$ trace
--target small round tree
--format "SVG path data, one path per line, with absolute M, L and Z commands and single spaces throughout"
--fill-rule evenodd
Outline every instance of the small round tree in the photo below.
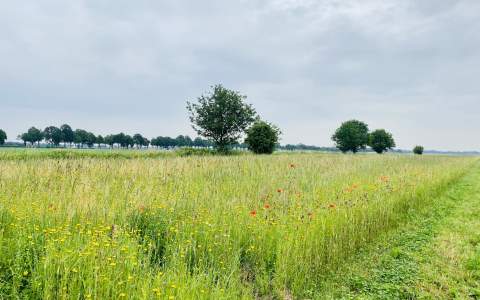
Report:
M 7 135 L 5 131 L 1 129 L 0 130 L 0 145 L 3 145 L 4 144 L 6 139 L 7 139 Z
M 187 102 L 187 109 L 190 115 L 189 117 L 193 128 L 198 134 L 212 140 L 216 148 L 220 152 L 228 152 L 230 145 L 235 144 L 244 132 L 252 123 L 255 119 L 256 113 L 252 106 L 244 102 L 246 97 L 237 92 L 225 88 L 221 85 L 217 85 L 213 87 L 213 92 L 207 95 L 204 95 L 198 98 L 196 103 Z
M 381 154 L 395 147 L 396 145 L 391 133 L 386 132 L 384 129 L 377 129 L 369 134 L 369 141 L 368 145 L 376 152 L 379 154 Z
M 365 149 L 367 144 L 369 140 L 369 133 L 368 125 L 363 122 L 356 120 L 352 120 L 342 123 L 341 125 L 335 132 L 331 139 L 335 142 L 337 148 L 344 153 L 351 151 L 354 153 L 358 152 L 361 149 Z
M 417 145 L 417 147 L 416 145 L 413 149 L 413 153 L 418 155 L 422 155 L 424 151 L 424 147 L 422 146 Z
M 257 120 L 247 131 L 247 136 L 245 142 L 250 150 L 257 154 L 270 154 L 274 151 L 279 139 L 279 136 L 281 133 L 280 129 L 276 126 L 272 124 L 259 120 Z

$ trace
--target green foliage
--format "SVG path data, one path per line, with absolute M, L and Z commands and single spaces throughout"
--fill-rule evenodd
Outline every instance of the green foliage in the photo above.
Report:
M 46 142 L 53 145 L 58 146 L 60 142 L 64 140 L 62 130 L 54 126 L 48 126 L 50 127 L 46 127 L 43 132 L 43 136 Z
M 71 144 L 72 143 L 74 142 L 74 132 L 71 127 L 68 124 L 64 124 L 60 127 L 60 131 L 61 129 L 63 139 L 62 142 Z
M 396 145 L 391 133 L 387 132 L 383 129 L 377 129 L 369 134 L 369 141 L 368 145 L 376 152 L 380 154 L 387 151 L 390 149 L 394 148 Z
M 7 135 L 5 131 L 1 129 L 0 130 L 0 145 L 3 145 L 4 144 L 6 139 L 7 139 Z
M 141 135 L 141 134 L 138 133 L 134 135 L 133 138 L 132 138 L 135 145 L 140 148 L 140 147 L 147 146 L 150 144 L 150 141 L 146 138 Z
M 197 99 L 198 103 L 187 102 L 187 109 L 190 115 L 189 117 L 193 128 L 198 134 L 214 141 L 216 149 L 221 152 L 227 152 L 230 145 L 235 144 L 250 124 L 254 121 L 256 114 L 255 110 L 251 105 L 244 103 L 246 97 L 235 91 L 229 90 L 220 85 L 213 86 L 213 92 L 207 95 L 203 95 Z
M 416 145 L 413 149 L 413 153 L 418 155 L 422 155 L 424 151 L 424 147 L 422 146 L 417 145 L 417 147 Z
M 248 149 L 252 151 L 257 154 L 270 154 L 274 151 L 279 139 L 279 136 L 281 133 L 280 129 L 274 125 L 263 121 L 257 120 L 247 131 L 247 136 L 244 142 L 248 145 Z
M 102 135 L 98 135 L 96 138 L 96 143 L 100 146 L 101 144 L 105 144 L 105 140 L 103 136 Z
M 43 138 L 43 132 L 35 127 L 31 127 L 27 132 L 20 135 L 19 137 L 25 144 L 29 143 L 32 145 L 36 143 L 39 143 Z
M 331 139 L 336 143 L 337 148 L 344 153 L 351 151 L 356 154 L 360 149 L 365 149 L 367 144 L 369 140 L 368 129 L 368 125 L 363 122 L 356 120 L 351 120 L 345 122 L 337 129 Z

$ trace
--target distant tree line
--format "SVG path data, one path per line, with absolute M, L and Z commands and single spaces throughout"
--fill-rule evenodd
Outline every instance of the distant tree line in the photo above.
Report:
M 179 135 L 175 138 L 159 136 L 150 140 L 138 133 L 132 136 L 122 133 L 108 135 L 104 137 L 81 129 L 73 130 L 67 123 L 60 127 L 48 126 L 42 131 L 33 127 L 18 137 L 26 144 L 37 145 L 43 140 L 49 145 L 58 146 L 62 143 L 66 146 L 74 144 L 78 147 L 90 147 L 106 145 L 110 147 L 133 148 L 155 147 L 160 148 L 183 147 L 214 147 L 218 152 L 226 153 L 232 148 L 247 148 L 256 154 L 271 154 L 275 149 L 294 150 L 301 150 L 332 151 L 332 148 L 311 146 L 301 144 L 280 146 L 278 142 L 281 132 L 279 128 L 273 124 L 260 119 L 252 105 L 245 103 L 246 97 L 238 92 L 224 88 L 222 85 L 214 85 L 210 93 L 201 96 L 194 102 L 187 101 L 187 109 L 192 126 L 199 136 L 205 137 L 205 139 L 198 137 L 193 140 L 188 136 Z M 368 146 L 379 155 L 396 147 L 392 134 L 383 129 L 378 129 L 371 132 L 366 123 L 356 120 L 350 120 L 342 123 L 332 136 L 336 148 L 343 153 L 365 151 Z M 0 129 L 0 146 L 6 139 L 6 133 Z M 423 146 L 416 146 L 413 151 L 416 154 L 423 154 Z M 246 136 L 242 145 L 239 140 L 242 136 Z
M 193 140 L 187 135 L 180 135 L 175 138 L 160 136 L 150 140 L 142 135 L 138 133 L 132 136 L 124 133 L 111 134 L 104 137 L 82 129 L 73 130 L 67 123 L 59 127 L 53 126 L 46 127 L 43 131 L 35 127 L 29 128 L 27 132 L 21 134 L 17 137 L 23 141 L 24 145 L 39 146 L 43 140 L 48 146 L 57 147 L 63 145 L 63 147 L 70 147 L 74 146 L 78 148 L 82 148 L 86 147 L 91 148 L 96 147 L 143 148 L 151 146 L 158 148 L 189 147 L 210 147 L 214 144 L 211 141 L 198 137 Z M 4 139 L 2 139 L 4 132 L 0 130 L 0 145 L 6 138 L 6 133 Z
M 7 139 L 7 135 L 5 131 L 1 129 L 0 130 L 0 145 L 3 145 Z
M 333 147 L 323 147 L 312 145 L 307 145 L 300 143 L 298 144 L 290 144 L 282 145 L 278 146 L 278 149 L 282 150 L 293 151 L 322 151 L 337 152 L 338 150 L 337 148 Z

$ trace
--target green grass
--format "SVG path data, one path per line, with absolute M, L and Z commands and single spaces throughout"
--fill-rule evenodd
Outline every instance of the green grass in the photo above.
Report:
M 0 149 L 0 160 L 30 160 L 53 159 L 85 159 L 89 158 L 100 159 L 147 159 L 175 157 L 200 156 L 209 156 L 218 155 L 214 150 L 206 149 L 180 148 L 173 150 L 156 150 L 152 149 L 146 150 L 131 149 L 127 150 L 123 149 L 53 149 L 43 148 L 39 149 L 33 148 L 12 148 L 10 149 Z M 243 152 L 238 151 L 231 151 L 229 155 L 238 155 Z
M 477 165 L 471 172 L 452 186 L 443 194 L 435 199 L 431 205 L 411 214 L 403 226 L 392 232 L 383 236 L 380 241 L 368 247 L 351 259 L 351 263 L 332 276 L 326 284 L 327 288 L 323 296 L 330 299 L 480 299 L 480 166 Z
M 353 261 L 360 251 L 376 243 L 379 236 L 385 236 L 412 222 L 411 215 L 437 206 L 436 200 L 475 166 L 475 158 L 431 156 L 420 157 L 389 155 L 283 154 L 271 156 L 186 156 L 169 155 L 162 157 L 124 153 L 126 157 L 75 154 L 71 157 L 45 150 L 40 152 L 31 151 L 19 154 L 0 153 L 0 298 L 87 299 L 148 299 L 153 297 L 186 299 L 321 298 L 334 284 L 329 279 Z M 403 257 L 403 249 L 392 249 L 394 257 Z

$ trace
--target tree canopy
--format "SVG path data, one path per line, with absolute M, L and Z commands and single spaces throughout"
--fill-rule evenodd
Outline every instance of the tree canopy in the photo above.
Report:
M 200 135 L 212 140 L 219 152 L 227 152 L 230 145 L 235 144 L 251 123 L 255 120 L 256 112 L 252 106 L 243 101 L 247 98 L 238 92 L 227 89 L 220 85 L 215 85 L 211 93 L 199 97 L 196 103 L 187 102 L 187 109 L 189 113 L 189 118 L 192 124 L 193 129 Z
M 392 134 L 388 132 L 383 129 L 377 129 L 369 134 L 369 141 L 368 145 L 376 152 L 380 154 L 393 148 L 396 146 Z
M 360 149 L 365 149 L 369 140 L 369 131 L 368 126 L 366 123 L 356 120 L 351 120 L 345 122 L 337 129 L 331 139 L 335 142 L 337 148 L 344 153 L 351 151 L 356 154 Z
M 38 143 L 43 139 L 43 132 L 35 127 L 30 127 L 27 132 L 20 135 L 19 137 L 25 144 L 30 143 L 33 145 L 33 144 Z
M 54 144 L 52 145 L 58 146 L 63 140 L 63 134 L 61 129 L 54 126 L 48 126 L 50 127 L 46 127 L 43 132 L 43 136 L 47 143 Z
M 247 131 L 247 136 L 245 142 L 250 150 L 257 154 L 271 154 L 274 150 L 279 141 L 280 129 L 274 125 L 261 120 L 257 120 Z
M 60 128 L 60 131 L 61 129 L 63 140 L 61 141 L 65 143 L 72 144 L 74 141 L 74 132 L 71 127 L 67 124 L 63 124 Z
M 424 147 L 419 145 L 415 146 L 413 149 L 413 153 L 417 155 L 422 155 L 424 151 Z
M 3 145 L 4 144 L 6 139 L 7 139 L 7 135 L 5 131 L 1 129 L 0 130 L 0 145 Z

